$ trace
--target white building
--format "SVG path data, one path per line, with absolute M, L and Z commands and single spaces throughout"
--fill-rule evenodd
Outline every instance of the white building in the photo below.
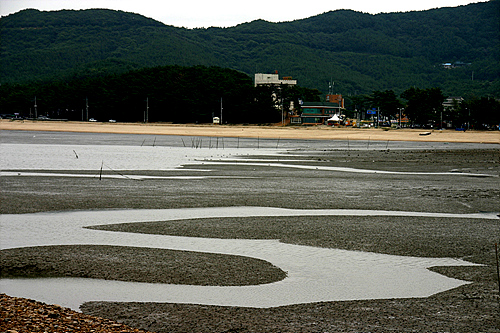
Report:
M 463 100 L 465 99 L 459 96 L 457 97 L 453 96 L 449 96 L 451 97 L 446 98 L 442 104 L 445 110 L 448 109 L 448 110 L 452 110 L 456 108 Z
M 260 85 L 279 85 L 283 84 L 288 85 L 295 85 L 297 84 L 297 80 L 292 80 L 292 78 L 290 77 L 283 77 L 283 79 L 279 79 L 279 76 L 276 72 L 276 74 L 268 74 L 258 73 L 256 74 L 255 75 L 255 85 L 256 87 Z

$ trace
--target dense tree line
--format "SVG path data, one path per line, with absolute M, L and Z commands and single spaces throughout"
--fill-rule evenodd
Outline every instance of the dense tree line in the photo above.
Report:
M 443 109 L 443 104 L 445 97 L 440 88 L 420 89 L 411 87 L 401 94 L 401 97 L 408 101 L 405 109 L 405 113 L 409 119 L 419 124 L 427 124 L 436 122 L 439 118 Z
M 443 104 L 446 98 L 440 88 L 429 88 L 423 89 L 412 87 L 402 92 L 399 97 L 393 90 L 378 91 L 374 91 L 369 95 L 359 95 L 348 98 L 348 106 L 347 115 L 354 116 L 356 112 L 365 112 L 366 110 L 377 109 L 383 120 L 398 120 L 399 116 L 407 117 L 410 122 L 408 126 L 434 126 L 438 128 L 447 127 L 452 127 L 468 129 L 490 129 L 497 128 L 500 124 L 500 100 L 487 97 L 476 97 L 464 100 L 455 100 L 452 106 L 445 108 Z
M 374 15 L 346 10 L 334 11 L 294 22 L 272 23 L 260 20 L 228 28 L 188 29 L 172 27 L 136 14 L 107 10 L 41 12 L 36 10 L 26 10 L 0 19 L 2 42 L 0 49 L 0 83 L 20 83 L 30 81 L 67 78 L 82 73 L 86 75 L 109 73 L 124 73 L 133 68 L 153 67 L 169 65 L 192 66 L 196 65 L 232 68 L 250 75 L 256 72 L 273 72 L 277 70 L 298 80 L 300 85 L 325 91 L 330 80 L 336 81 L 337 92 L 346 95 L 365 94 L 375 90 L 392 90 L 399 94 L 411 85 L 423 89 L 427 87 L 440 87 L 445 95 L 480 96 L 498 96 L 500 82 L 498 14 L 499 0 L 491 0 L 465 6 L 404 13 L 389 13 Z M 441 63 L 461 64 L 451 69 L 443 69 Z
M 279 92 L 279 102 L 283 101 L 288 106 L 292 100 L 298 105 L 298 99 L 319 100 L 319 91 L 300 87 L 254 87 L 252 78 L 245 74 L 234 70 L 215 67 L 195 66 L 191 67 L 173 66 L 164 66 L 152 68 L 133 70 L 123 74 L 119 74 L 84 77 L 74 77 L 70 79 L 29 84 L 3 84 L 0 88 L 0 114 L 18 114 L 22 117 L 33 118 L 43 116 L 51 118 L 74 120 L 85 120 L 92 118 L 102 121 L 114 120 L 126 122 L 142 122 L 147 117 L 147 121 L 158 122 L 191 123 L 195 122 L 206 123 L 212 122 L 212 117 L 220 115 L 222 106 L 224 123 L 259 123 L 280 122 L 282 113 L 276 106 L 277 101 L 273 96 L 273 92 Z
M 300 111 L 300 100 L 309 102 L 320 101 L 321 92 L 316 89 L 285 85 L 254 87 L 252 78 L 245 74 L 234 70 L 216 67 L 195 66 L 191 67 L 173 66 L 162 66 L 152 68 L 133 70 L 120 74 L 81 76 L 76 75 L 69 79 L 27 84 L 4 84 L 0 86 L 0 114 L 16 114 L 20 117 L 33 118 L 43 116 L 54 119 L 85 120 L 93 118 L 103 122 L 112 119 L 122 122 L 138 122 L 211 123 L 214 116 L 220 117 L 222 107 L 224 123 L 249 123 L 258 124 L 279 122 L 292 106 Z M 415 125 L 429 125 L 442 126 L 442 122 L 465 128 L 491 128 L 500 124 L 500 101 L 486 97 L 470 99 L 458 102 L 451 108 L 443 109 L 444 95 L 440 88 L 423 89 L 411 87 L 398 96 L 393 90 L 375 91 L 368 95 L 351 96 L 347 101 L 347 116 L 354 116 L 355 111 L 362 112 L 376 107 L 384 119 L 397 119 L 402 113 Z
M 456 110 L 451 110 L 449 116 L 453 123 L 459 125 L 463 128 L 484 129 L 488 129 L 500 126 L 500 101 L 492 98 L 484 97 L 480 98 L 476 98 L 464 101 L 459 104 Z

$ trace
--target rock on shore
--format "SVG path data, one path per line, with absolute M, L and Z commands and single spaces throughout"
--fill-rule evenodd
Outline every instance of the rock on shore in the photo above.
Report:
M 23 298 L 12 297 L 5 294 L 0 294 L 0 332 L 12 333 L 23 332 L 49 332 L 53 333 L 64 332 L 98 332 L 102 333 L 121 332 L 147 333 L 147 331 L 132 328 L 107 319 L 87 315 L 56 305 L 50 305 L 32 300 Z

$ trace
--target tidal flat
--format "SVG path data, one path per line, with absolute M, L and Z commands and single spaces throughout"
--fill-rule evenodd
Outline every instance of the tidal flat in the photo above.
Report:
M 5 142 L 22 150 L 23 145 L 42 137 L 41 145 L 61 145 L 72 163 L 78 163 L 86 157 L 80 152 L 89 140 L 117 147 L 125 142 L 135 150 L 152 151 L 178 146 L 189 157 L 173 168 L 161 167 L 115 167 L 113 148 L 106 155 L 89 157 L 95 167 L 41 168 L 35 163 L 27 167 L 18 162 L 1 169 L 9 176 L 2 176 L 1 214 L 40 214 L 59 211 L 135 209 L 171 209 L 233 207 L 259 207 L 312 210 L 317 209 L 401 211 L 415 212 L 417 216 L 289 216 L 218 217 L 180 220 L 167 223 L 117 225 L 130 233 L 150 233 L 205 238 L 275 239 L 287 244 L 405 256 L 461 259 L 483 266 L 432 266 L 432 271 L 471 283 L 426 297 L 307 303 L 265 308 L 146 302 L 88 302 L 80 308 L 84 313 L 116 320 L 130 326 L 157 332 L 186 331 L 214 332 L 219 331 L 256 332 L 283 331 L 296 332 L 345 331 L 349 332 L 424 331 L 500 332 L 494 244 L 500 241 L 500 220 L 486 217 L 498 214 L 500 161 L 499 145 L 450 143 L 360 142 L 300 140 L 249 140 L 250 153 L 229 155 L 230 143 L 236 148 L 236 140 L 225 139 L 224 148 L 183 146 L 180 137 L 158 138 L 153 148 L 154 137 L 103 134 L 63 134 L 40 132 L 13 132 L 2 135 Z M 12 276 L 13 256 L 36 268 L 47 260 L 36 247 L 15 248 L 2 251 L 2 274 L 7 269 Z M 95 264 L 96 258 L 110 257 L 110 248 L 102 247 L 80 258 L 82 266 Z M 115 266 L 125 278 L 133 268 L 133 260 L 115 259 Z M 466 217 L 444 217 L 420 216 L 416 213 L 462 214 Z M 190 272 L 206 272 L 203 260 L 198 260 Z M 63 247 L 44 253 L 57 262 Z M 189 159 L 190 154 L 199 154 L 201 150 L 209 155 Z M 466 214 L 485 214 L 485 218 L 469 218 Z M 101 172 L 102 160 L 110 167 Z M 87 174 L 91 177 L 75 177 L 74 174 Z M 55 267 L 50 274 L 61 275 Z M 79 276 L 76 268 L 69 276 Z M 31 163 L 32 154 L 23 157 Z M 180 277 L 185 277 L 185 270 L 179 270 Z M 259 267 L 251 266 L 253 272 L 259 272 Z M 139 178 L 146 175 L 158 178 Z M 154 260 L 149 264 L 154 271 Z

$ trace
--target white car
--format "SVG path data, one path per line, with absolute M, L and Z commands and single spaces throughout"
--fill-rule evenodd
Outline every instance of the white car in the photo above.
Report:
M 97 120 L 93 118 L 91 118 L 90 117 L 89 122 L 97 122 Z

